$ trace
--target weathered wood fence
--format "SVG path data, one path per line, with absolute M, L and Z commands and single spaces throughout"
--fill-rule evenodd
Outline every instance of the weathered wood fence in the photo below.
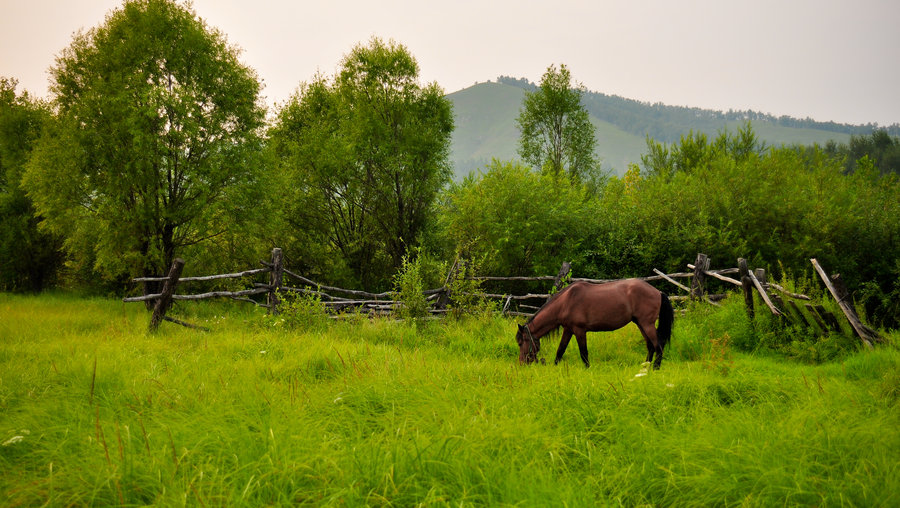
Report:
M 260 262 L 264 267 L 235 273 L 180 278 L 185 262 L 181 259 L 175 259 L 166 277 L 135 278 L 133 282 L 163 282 L 161 293 L 123 298 L 125 302 L 154 302 L 149 329 L 155 330 L 163 320 L 195 328 L 201 328 L 166 315 L 173 301 L 215 298 L 228 298 L 266 307 L 271 314 L 278 314 L 281 295 L 288 293 L 312 295 L 319 299 L 328 312 L 335 315 L 350 309 L 374 315 L 391 315 L 402 305 L 393 292 L 374 293 L 323 285 L 285 268 L 282 249 L 273 248 L 270 262 Z M 727 295 L 723 293 L 710 293 L 707 289 L 712 278 L 741 288 L 749 315 L 756 313 L 753 294 L 757 293 L 769 311 L 783 320 L 806 327 L 817 328 L 822 334 L 841 330 L 838 319 L 821 305 L 795 302 L 811 302 L 808 296 L 791 292 L 777 284 L 767 282 L 764 269 L 750 270 L 745 259 L 738 258 L 738 267 L 710 270 L 710 258 L 700 253 L 693 264 L 686 265 L 690 271 L 667 274 L 654 268 L 655 275 L 640 278 L 646 281 L 666 281 L 687 294 L 669 296 L 673 300 L 699 300 L 714 305 Z M 618 279 L 594 279 L 573 277 L 570 263 L 563 262 L 557 275 L 526 277 L 477 276 L 464 278 L 471 281 L 494 282 L 548 283 L 548 293 L 476 293 L 452 294 L 452 282 L 460 271 L 457 262 L 452 266 L 443 287 L 423 291 L 433 315 L 446 313 L 455 296 L 471 296 L 502 301 L 502 314 L 516 316 L 531 316 L 556 291 L 569 282 L 580 281 L 595 283 L 611 282 Z M 875 331 L 862 323 L 849 300 L 849 294 L 839 275 L 828 276 L 816 260 L 812 259 L 812 264 L 841 309 L 852 329 L 868 347 L 881 339 Z M 176 287 L 183 283 L 254 277 L 268 273 L 268 283 L 254 282 L 251 289 L 235 291 L 217 291 L 195 294 L 175 294 Z M 249 297 L 266 294 L 265 304 Z M 690 279 L 690 286 L 683 284 L 674 279 Z M 291 278 L 301 286 L 286 285 Z M 727 277 L 735 273 L 740 278 Z
M 792 292 L 775 283 L 767 283 L 765 269 L 750 270 L 745 258 L 738 258 L 738 268 L 709 271 L 710 259 L 704 254 L 698 254 L 695 263 L 686 265 L 692 270 L 692 286 L 688 288 L 670 279 L 654 269 L 656 273 L 672 283 L 689 292 L 691 298 L 701 298 L 715 304 L 711 301 L 719 295 L 707 295 L 705 289 L 708 276 L 741 287 L 748 314 L 753 317 L 755 313 L 754 292 L 758 294 L 768 311 L 773 315 L 786 322 L 824 334 L 843 331 L 837 318 L 821 304 L 813 304 L 809 296 Z M 835 274 L 829 277 L 815 258 L 810 261 L 831 295 L 835 300 L 854 333 L 858 336 L 865 346 L 871 348 L 874 342 L 883 341 L 878 333 L 863 323 L 856 312 L 840 274 Z M 736 272 L 740 280 L 724 276 Z

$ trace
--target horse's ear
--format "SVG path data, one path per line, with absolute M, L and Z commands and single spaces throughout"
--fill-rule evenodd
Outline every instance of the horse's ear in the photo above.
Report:
M 521 331 L 524 329 L 524 326 L 520 324 L 516 325 L 518 326 L 518 330 Z

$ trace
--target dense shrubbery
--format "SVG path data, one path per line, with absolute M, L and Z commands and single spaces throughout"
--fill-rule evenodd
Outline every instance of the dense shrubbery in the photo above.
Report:
M 538 173 L 518 163 L 494 161 L 482 174 L 471 177 L 447 189 L 436 210 L 436 237 L 441 243 L 441 250 L 452 252 L 455 247 L 466 258 L 483 259 L 481 267 L 486 273 L 508 275 L 546 274 L 557 270 L 562 260 L 577 254 L 596 229 L 595 223 L 600 214 L 599 203 L 580 185 L 571 183 L 566 175 L 556 176 Z
M 665 270 L 682 269 L 699 251 L 710 255 L 714 266 L 734 266 L 738 257 L 748 258 L 753 266 L 768 268 L 775 277 L 791 274 L 800 277 L 812 271 L 808 258 L 817 257 L 829 271 L 842 273 L 849 286 L 866 305 L 870 319 L 887 327 L 897 327 L 900 263 L 900 182 L 895 174 L 882 175 L 867 157 L 859 161 L 853 174 L 845 174 L 843 160 L 818 149 L 785 147 L 766 149 L 758 144 L 749 126 L 736 134 L 724 133 L 714 140 L 692 134 L 671 147 L 651 142 L 643 171 L 634 165 L 622 178 L 612 177 L 599 193 L 590 193 L 586 187 L 534 173 L 510 163 L 494 162 L 484 173 L 448 190 L 440 207 L 437 238 L 490 260 L 484 268 L 491 273 L 510 275 L 554 273 L 562 260 L 570 260 L 577 275 L 610 278 L 646 275 L 655 267 Z

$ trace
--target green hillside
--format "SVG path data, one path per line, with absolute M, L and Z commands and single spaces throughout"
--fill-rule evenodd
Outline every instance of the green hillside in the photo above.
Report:
M 463 178 L 472 171 L 482 168 L 494 158 L 505 160 L 517 158 L 517 148 L 519 133 L 515 120 L 518 115 L 525 89 L 504 84 L 487 82 L 476 85 L 449 95 L 449 99 L 453 102 L 456 124 L 452 142 L 451 157 L 457 178 Z M 638 160 L 646 144 L 644 138 L 628 132 L 591 114 L 591 119 L 597 129 L 598 141 L 598 151 L 602 157 L 604 168 L 622 173 L 629 162 Z
M 725 113 L 707 110 L 651 104 L 588 91 L 583 100 L 597 131 L 597 147 L 604 169 L 622 175 L 630 163 L 640 163 L 640 156 L 645 152 L 647 135 L 658 141 L 672 143 L 692 130 L 713 136 L 724 129 L 735 130 L 749 120 L 758 136 L 770 146 L 817 143 L 823 145 L 830 140 L 840 143 L 848 143 L 851 134 L 868 134 L 875 126 L 852 126 L 764 115 L 750 111 Z M 482 168 L 493 158 L 504 160 L 517 158 L 518 130 L 515 123 L 524 94 L 529 85 L 525 81 L 507 80 L 503 82 L 480 83 L 447 96 L 453 104 L 456 122 L 451 151 L 451 158 L 457 178 L 462 178 L 474 170 Z
M 476 85 L 448 95 L 453 105 L 456 127 L 454 131 L 451 149 L 451 158 L 457 178 L 462 178 L 473 170 L 484 166 L 494 158 L 505 160 L 515 158 L 519 132 L 515 123 L 524 94 L 524 89 L 502 84 L 489 82 Z

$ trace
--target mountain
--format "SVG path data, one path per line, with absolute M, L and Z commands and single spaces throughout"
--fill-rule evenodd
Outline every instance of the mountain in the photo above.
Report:
M 865 135 L 880 127 L 876 124 L 858 126 L 774 116 L 750 111 L 734 111 L 724 112 L 641 102 L 595 92 L 586 92 L 582 100 L 597 130 L 597 148 L 604 169 L 622 176 L 630 163 L 640 164 L 640 156 L 645 153 L 647 135 L 658 142 L 673 143 L 693 130 L 714 137 L 725 128 L 734 133 L 749 120 L 758 137 L 769 146 L 825 144 L 830 141 L 848 143 L 851 135 Z M 496 82 L 486 82 L 446 95 L 453 105 L 456 123 L 451 146 L 451 159 L 457 179 L 462 179 L 471 172 L 482 168 L 494 158 L 506 160 L 516 159 L 519 133 L 515 123 L 525 92 L 536 88 L 526 80 L 502 77 Z M 900 126 L 894 125 L 886 128 L 891 135 L 900 135 Z

